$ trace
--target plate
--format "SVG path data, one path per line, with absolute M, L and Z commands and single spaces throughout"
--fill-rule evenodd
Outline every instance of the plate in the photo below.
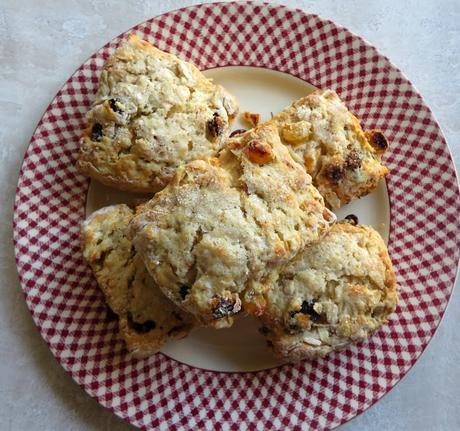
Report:
M 243 317 L 230 329 L 218 331 L 203 328 L 193 332 L 185 339 L 171 342 L 163 348 L 162 352 L 179 361 L 208 370 L 221 371 L 256 371 L 271 368 L 280 364 L 269 350 L 265 341 L 258 332 L 260 325 L 256 318 Z M 259 113 L 262 121 L 270 120 L 272 113 L 279 112 L 293 101 L 314 91 L 315 87 L 300 79 L 288 74 L 262 68 L 247 66 L 228 66 L 208 70 L 203 73 L 229 90 L 237 99 L 243 109 Z M 374 226 L 387 241 L 389 230 L 389 204 L 385 183 L 381 182 L 376 192 L 356 201 L 337 212 L 338 217 L 342 218 L 350 213 L 359 215 L 360 222 Z M 92 181 L 89 187 L 86 204 L 86 217 L 99 208 L 116 203 L 130 202 L 134 204 L 140 195 L 121 192 Z M 244 122 L 239 121 L 234 126 L 234 130 L 248 127 Z
M 79 135 L 96 87 L 101 66 L 129 32 L 117 37 L 90 57 L 67 81 L 45 112 L 31 140 L 20 173 L 15 203 L 14 236 L 17 266 L 28 307 L 42 335 L 59 362 L 90 395 L 119 416 L 143 429 L 232 429 L 244 427 L 251 429 L 330 429 L 354 417 L 387 393 L 407 372 L 426 347 L 442 317 L 454 285 L 460 245 L 460 198 L 453 163 L 445 140 L 428 107 L 409 81 L 390 61 L 362 39 L 330 21 L 302 11 L 274 5 L 236 2 L 193 6 L 159 16 L 130 29 L 162 49 L 192 62 L 239 97 L 242 109 L 261 113 L 265 118 L 315 88 L 333 88 L 368 129 L 382 129 L 392 145 L 384 160 L 391 170 L 386 185 L 382 183 L 377 192 L 340 210 L 342 215 L 357 213 L 362 221 L 378 228 L 387 240 L 400 287 L 400 304 L 390 323 L 365 342 L 319 361 L 288 365 L 276 363 L 256 333 L 256 323 L 243 319 L 235 328 L 220 331 L 198 330 L 191 337 L 167 346 L 163 352 L 142 361 L 129 358 L 116 334 L 116 322 L 107 319 L 102 296 L 81 257 L 79 227 L 86 214 L 105 204 L 129 200 L 131 196 L 91 183 L 75 171 Z

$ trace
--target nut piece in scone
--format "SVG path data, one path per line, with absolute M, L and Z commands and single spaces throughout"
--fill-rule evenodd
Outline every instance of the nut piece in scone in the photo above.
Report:
M 353 343 L 363 340 L 387 322 L 390 314 L 395 310 L 397 303 L 397 289 L 395 276 L 386 246 L 378 233 L 370 227 L 357 225 L 352 221 L 336 223 L 320 242 L 305 249 L 280 273 L 276 286 L 265 294 L 267 306 L 261 320 L 263 325 L 261 331 L 277 356 L 291 362 L 322 357 L 333 351 L 340 350 Z
M 126 344 L 129 351 L 136 357 L 143 357 L 156 353 L 169 340 L 182 338 L 188 334 L 194 325 L 194 319 L 187 313 L 177 307 L 163 295 L 151 278 L 131 242 L 126 235 L 126 229 L 133 216 L 133 211 L 127 206 L 122 204 L 103 208 L 95 212 L 83 223 L 82 230 L 83 254 L 90 266 L 110 308 L 119 317 L 119 331 Z
M 136 192 L 155 192 L 162 189 L 172 177 L 177 167 L 190 161 L 215 155 L 229 133 L 231 124 L 237 115 L 238 107 L 234 98 L 223 88 L 205 77 L 195 66 L 160 50 L 132 34 L 127 41 L 107 60 L 102 72 L 95 100 L 87 116 L 87 127 L 82 137 L 77 166 L 82 173 L 115 188 Z
M 364 132 L 355 116 L 351 114 L 335 92 L 328 90 L 316 92 L 298 100 L 274 117 L 269 123 L 277 124 L 282 142 L 287 146 L 293 158 L 305 167 L 307 171 L 313 178 L 313 183 L 319 190 L 329 208 L 336 209 L 371 192 L 377 187 L 379 180 L 388 173 L 388 169 L 382 165 L 381 157 L 389 145 L 381 131 L 370 131 Z
M 281 144 L 276 127 L 263 126 L 231 138 L 217 159 L 195 161 L 179 168 L 169 185 L 144 206 L 144 210 L 134 218 L 130 225 L 130 234 L 151 275 L 165 294 L 180 307 L 192 313 L 203 323 L 217 327 L 231 326 L 232 316 L 240 311 L 243 300 L 249 304 L 253 314 L 260 314 L 263 310 L 262 294 L 269 285 L 274 273 L 306 246 L 322 237 L 336 218 L 325 206 L 322 198 L 311 182 L 311 178 L 300 165 L 294 162 L 285 146 Z
M 256 113 L 253 113 L 246 111 L 242 113 L 242 119 L 252 128 L 254 128 L 258 126 L 260 122 L 260 114 Z

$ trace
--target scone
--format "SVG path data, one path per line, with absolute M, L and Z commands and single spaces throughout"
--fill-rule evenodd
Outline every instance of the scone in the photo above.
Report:
M 194 325 L 194 319 L 189 315 L 177 307 L 162 294 L 149 275 L 142 261 L 136 252 L 131 242 L 126 235 L 126 229 L 133 216 L 133 211 L 127 206 L 122 204 L 107 207 L 99 210 L 92 214 L 84 223 L 82 227 L 83 254 L 92 269 L 98 283 L 105 296 L 108 305 L 119 316 L 119 329 L 129 351 L 136 357 L 144 357 L 157 352 L 168 340 L 181 338 L 187 335 Z
M 301 253 L 280 273 L 276 287 L 266 293 L 267 307 L 261 319 L 263 323 L 262 331 L 276 355 L 291 362 L 322 357 L 335 350 L 340 350 L 350 344 L 364 339 L 388 321 L 389 316 L 395 309 L 397 302 L 396 281 L 387 249 L 380 235 L 370 227 L 341 222 L 334 225 L 326 236 L 317 244 L 307 248 Z
M 82 136 L 77 166 L 82 173 L 110 186 L 134 192 L 155 192 L 163 188 L 172 177 L 177 167 L 189 161 L 214 155 L 228 135 L 230 125 L 237 114 L 238 108 L 234 99 L 225 89 L 209 80 L 194 66 L 158 49 L 132 34 L 126 43 L 111 56 L 104 66 L 95 100 L 87 116 L 87 127 Z
M 288 148 L 294 160 L 303 165 L 313 179 L 313 183 L 319 190 L 329 208 L 336 209 L 371 192 L 377 187 L 379 180 L 387 174 L 388 170 L 381 162 L 381 156 L 389 146 L 382 132 L 373 130 L 364 132 L 355 116 L 351 114 L 335 92 L 328 90 L 316 92 L 298 100 L 274 117 L 269 123 L 277 125 L 279 129 L 281 140 Z
M 179 168 L 170 184 L 145 205 L 145 210 L 134 218 L 130 225 L 130 234 L 149 271 L 162 291 L 179 306 L 195 315 L 201 322 L 219 327 L 230 326 L 233 322 L 231 316 L 239 311 L 243 299 L 256 315 L 263 311 L 262 293 L 269 286 L 272 275 L 307 245 L 318 240 L 335 220 L 335 216 L 325 207 L 322 198 L 311 182 L 311 178 L 300 165 L 294 162 L 285 146 L 281 144 L 276 128 L 264 125 L 231 139 L 217 159 L 195 161 Z

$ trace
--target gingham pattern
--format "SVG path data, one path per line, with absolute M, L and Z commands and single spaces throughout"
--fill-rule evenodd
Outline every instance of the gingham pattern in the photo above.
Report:
M 316 429 L 331 428 L 350 419 L 379 399 L 407 372 L 427 345 L 442 317 L 454 282 L 459 252 L 459 196 L 454 169 L 445 140 L 429 109 L 407 79 L 383 56 L 357 36 L 331 22 L 298 10 L 257 3 L 225 3 L 192 7 L 160 16 L 131 29 L 162 49 L 177 54 L 204 69 L 227 65 L 250 65 L 274 69 L 300 77 L 318 87 L 335 89 L 368 128 L 382 128 L 392 144 L 386 160 L 391 169 L 388 185 L 390 192 L 391 212 L 390 250 L 401 288 L 399 309 L 391 323 L 365 343 L 324 360 L 252 373 L 221 373 L 204 371 L 178 363 L 161 354 L 146 360 L 129 360 L 114 332 L 115 324 L 106 320 L 103 302 L 79 249 L 79 225 L 83 218 L 88 182 L 74 169 L 79 137 L 102 63 L 126 35 L 119 36 L 88 59 L 63 87 L 46 111 L 33 136 L 22 166 L 15 203 L 14 230 L 17 264 L 27 303 L 42 335 L 61 364 L 93 398 L 133 424 L 146 429 Z

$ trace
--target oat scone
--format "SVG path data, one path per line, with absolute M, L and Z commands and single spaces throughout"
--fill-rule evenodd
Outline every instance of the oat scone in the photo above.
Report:
M 276 287 L 266 293 L 267 308 L 261 318 L 263 325 L 261 331 L 276 355 L 291 362 L 322 357 L 333 351 L 342 349 L 351 344 L 364 339 L 387 322 L 389 316 L 395 309 L 397 302 L 397 289 L 395 276 L 387 249 L 380 235 L 371 227 L 340 222 L 333 226 L 320 242 L 307 248 L 283 269 L 278 278 Z
M 110 308 L 119 316 L 119 330 L 126 343 L 128 349 L 135 357 L 144 357 L 157 352 L 169 340 L 181 338 L 187 335 L 194 325 L 194 319 L 188 314 L 177 307 L 165 297 L 153 281 L 126 234 L 127 227 L 134 214 L 128 206 L 123 204 L 106 207 L 95 212 L 83 223 L 82 230 L 83 253 L 93 272 Z
M 230 139 L 218 159 L 195 161 L 179 168 L 170 184 L 145 205 L 145 210 L 134 218 L 130 225 L 130 232 L 137 250 L 141 254 L 148 269 L 163 292 L 180 307 L 192 313 L 204 323 L 222 327 L 232 325 L 232 315 L 238 313 L 244 300 L 255 314 L 260 314 L 264 306 L 261 295 L 270 283 L 273 274 L 307 245 L 318 240 L 335 220 L 335 216 L 324 206 L 323 199 L 311 183 L 311 178 L 300 165 L 293 161 L 286 147 L 281 144 L 276 128 L 272 126 L 262 126 Z
M 374 130 L 364 132 L 357 119 L 346 107 L 334 91 L 327 90 L 315 92 L 298 100 L 268 122 L 278 126 L 282 142 L 287 146 L 294 160 L 303 165 L 313 179 L 313 183 L 319 190 L 329 208 L 336 209 L 371 192 L 377 187 L 379 180 L 388 173 L 388 169 L 382 165 L 381 158 L 388 146 L 387 142 L 382 132 Z
M 102 72 L 95 100 L 87 116 L 87 127 L 83 134 L 77 166 L 82 173 L 110 186 L 134 192 L 155 192 L 163 188 L 172 177 L 177 167 L 189 161 L 214 155 L 228 135 L 230 125 L 237 114 L 238 108 L 236 101 L 227 91 L 204 76 L 195 66 L 160 50 L 133 35 L 107 61 Z

